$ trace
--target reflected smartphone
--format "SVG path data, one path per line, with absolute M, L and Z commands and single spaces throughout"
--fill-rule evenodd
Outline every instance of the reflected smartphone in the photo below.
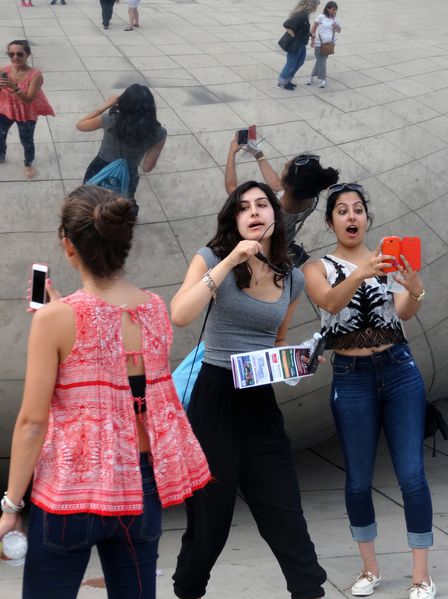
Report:
M 248 139 L 251 140 L 255 141 L 257 140 L 257 136 L 256 125 L 250 125 L 248 129 Z
M 238 131 L 238 140 L 237 140 L 239 145 L 244 145 L 248 143 L 249 136 L 248 138 L 249 133 L 249 129 L 242 129 Z
M 421 242 L 420 237 L 413 237 L 403 237 L 401 241 L 401 253 L 408 261 L 413 271 L 421 271 Z
M 8 75 L 7 72 L 2 72 L 0 75 L 1 78 L 4 79 L 8 79 Z
M 382 239 L 382 251 L 381 249 L 383 255 L 389 255 L 394 257 L 394 260 L 384 260 L 392 265 L 383 269 L 384 273 L 394 272 L 398 270 L 397 266 L 393 263 L 401 264 L 400 256 L 401 254 L 401 242 L 400 237 L 396 236 L 389 236 Z
M 319 366 L 319 362 L 318 358 L 323 355 L 326 345 L 325 338 L 321 336 L 315 345 L 307 366 L 307 370 L 308 374 L 314 374 Z
M 40 309 L 46 302 L 46 280 L 48 276 L 48 266 L 44 264 L 34 263 L 31 268 L 31 287 L 29 307 L 33 309 Z

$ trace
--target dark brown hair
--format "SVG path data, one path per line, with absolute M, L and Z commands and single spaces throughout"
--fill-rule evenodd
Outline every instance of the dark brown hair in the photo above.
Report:
M 220 259 L 224 258 L 233 250 L 242 239 L 237 226 L 236 217 L 240 210 L 242 197 L 249 189 L 259 188 L 266 196 L 273 209 L 275 225 L 271 237 L 271 241 L 269 259 L 272 264 L 286 272 L 289 272 L 290 264 L 287 254 L 285 235 L 285 229 L 280 204 L 275 194 L 269 186 L 264 183 L 253 181 L 247 181 L 236 188 L 229 196 L 217 217 L 218 225 L 215 235 L 207 244 Z M 246 261 L 238 265 L 232 269 L 239 289 L 249 288 L 252 272 Z M 277 286 L 279 281 L 285 277 L 274 273 L 274 281 Z
M 7 46 L 7 51 L 9 51 L 10 46 L 13 45 L 18 45 L 22 46 L 27 56 L 31 55 L 31 51 L 29 43 L 27 40 L 12 40 Z
M 93 276 L 99 278 L 108 278 L 122 270 L 131 247 L 135 220 L 134 209 L 129 200 L 101 187 L 84 185 L 77 188 L 65 198 L 62 209 L 61 224 L 59 230 L 60 237 L 67 237 L 73 244 L 83 263 Z
M 329 1 L 325 6 L 323 12 L 326 17 L 329 17 L 329 11 L 334 8 L 336 8 L 336 10 L 338 10 L 338 6 L 336 2 L 332 1 Z

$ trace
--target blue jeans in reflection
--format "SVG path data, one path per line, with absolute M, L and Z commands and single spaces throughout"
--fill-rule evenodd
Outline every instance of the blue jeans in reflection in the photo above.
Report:
M 89 560 L 92 547 L 96 545 L 105 579 L 109 599 L 155 599 L 156 562 L 158 555 L 158 543 L 161 533 L 161 507 L 154 480 L 153 471 L 146 454 L 142 454 L 141 465 L 144 500 L 144 513 L 139 516 L 102 516 L 85 513 L 65 515 L 51 514 L 33 505 L 31 511 L 28 538 L 29 546 L 25 564 L 22 599 L 76 599 Z
M 425 392 L 424 383 L 407 344 L 398 344 L 386 350 L 367 357 L 344 356 L 335 354 L 333 360 L 333 382 L 331 396 L 331 406 L 344 455 L 346 470 L 346 505 L 353 537 L 358 542 L 372 541 L 376 536 L 376 522 L 371 490 L 379 436 L 382 428 L 386 438 L 395 472 L 402 492 L 409 546 L 415 548 L 425 548 L 432 545 L 432 508 L 429 488 L 425 477 L 423 451 L 425 412 Z
M 286 63 L 281 72 L 278 79 L 278 82 L 283 85 L 288 83 L 292 80 L 296 73 L 301 67 L 304 63 L 306 58 L 306 45 L 302 43 L 295 52 L 288 52 L 287 55 Z

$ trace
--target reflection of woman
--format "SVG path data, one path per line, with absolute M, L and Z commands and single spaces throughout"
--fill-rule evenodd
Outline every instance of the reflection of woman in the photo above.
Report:
M 341 28 L 340 24 L 336 17 L 338 6 L 336 2 L 330 1 L 325 6 L 323 13 L 317 17 L 312 27 L 311 34 L 311 47 L 314 48 L 316 61 L 312 71 L 308 85 L 312 85 L 314 76 L 317 76 L 320 80 L 319 88 L 326 88 L 326 68 L 328 56 L 324 55 L 320 53 L 322 43 L 334 41 L 336 32 L 340 32 Z
M 225 185 L 227 193 L 231 193 L 238 185 L 235 159 L 238 152 L 243 148 L 256 159 L 260 171 L 265 181 L 277 195 L 282 207 L 282 215 L 286 228 L 286 240 L 291 260 L 295 265 L 299 265 L 307 259 L 307 255 L 303 248 L 294 243 L 294 239 L 301 228 L 305 220 L 317 207 L 319 193 L 338 181 L 338 171 L 331 167 L 325 168 L 321 165 L 319 156 L 310 154 L 301 154 L 286 162 L 280 174 L 276 173 L 264 155 L 263 151 L 255 144 L 250 143 L 246 146 L 238 143 L 237 133 L 232 140 L 228 154 L 225 175 Z
M 256 521 L 261 534 L 270 546 L 281 566 L 293 597 L 315 599 L 324 595 L 325 573 L 318 563 L 303 515 L 293 458 L 280 411 L 270 385 L 238 390 L 234 389 L 230 360 L 230 354 L 265 349 L 285 342 L 287 327 L 303 285 L 303 275 L 298 269 L 286 270 L 288 263 L 284 241 L 284 229 L 277 197 L 267 185 L 250 181 L 235 188 L 219 213 L 217 231 L 207 247 L 200 249 L 190 265 L 183 284 L 171 302 L 172 321 L 179 326 L 187 325 L 200 316 L 212 297 L 216 296 L 205 327 L 205 358 L 193 390 L 188 412 L 193 429 L 207 457 L 215 482 L 189 500 L 187 506 L 187 529 L 183 537 L 174 579 L 174 590 L 177 596 L 186 599 L 204 596 L 211 570 L 226 542 L 232 519 L 237 486 L 241 489 Z M 268 261 L 263 263 L 255 255 L 261 251 Z
M 300 0 L 291 13 L 289 17 L 283 24 L 286 30 L 294 39 L 287 54 L 286 62 L 278 78 L 278 86 L 284 89 L 293 91 L 296 87 L 292 82 L 293 77 L 305 62 L 306 54 L 306 46 L 308 43 L 310 35 L 310 28 L 309 15 L 315 11 L 321 0 Z
M 113 14 L 113 10 L 115 2 L 120 0 L 100 0 L 101 7 L 102 13 L 102 22 L 103 28 L 107 30 L 109 27 L 110 22 Z
M 179 503 L 206 484 L 210 477 L 208 466 L 178 400 L 170 374 L 168 356 L 172 333 L 164 304 L 157 295 L 138 289 L 123 278 L 124 263 L 131 247 L 135 218 L 129 201 L 99 187 L 83 186 L 73 191 L 63 203 L 60 229 L 61 243 L 68 261 L 80 274 L 83 287 L 72 295 L 44 306 L 34 316 L 30 334 L 26 380 L 23 400 L 14 431 L 8 489 L 2 504 L 3 514 L 0 520 L 0 537 L 20 524 L 19 512 L 23 505 L 22 498 L 34 472 L 23 596 L 29 599 L 71 599 L 76 597 L 94 544 L 99 552 L 109 597 L 117 599 L 142 597 L 155 599 L 155 574 L 158 540 L 161 533 L 161 507 Z
M 142 163 L 143 172 L 149 172 L 154 169 L 166 140 L 167 133 L 157 120 L 154 98 L 148 87 L 134 83 L 124 91 L 118 98 L 114 96 L 110 98 L 99 108 L 81 119 L 76 126 L 78 130 L 87 132 L 99 129 L 104 129 L 104 135 L 98 155 L 93 160 L 89 165 L 84 176 L 84 183 L 95 175 L 111 162 L 120 158 L 125 158 L 128 164 L 130 173 L 130 181 L 127 196 L 133 200 L 139 182 L 138 165 Z
M 374 545 L 377 531 L 372 495 L 372 479 L 380 430 L 384 430 L 403 497 L 408 541 L 413 553 L 413 584 L 409 599 L 433 599 L 437 591 L 428 573 L 428 548 L 433 544 L 431 498 L 424 471 L 423 448 L 425 412 L 425 390 L 423 381 L 406 341 L 400 321 L 411 319 L 418 311 L 424 294 L 421 279 L 404 258 L 405 269 L 400 267 L 397 279 L 404 288 L 402 293 L 391 293 L 383 280 L 383 269 L 389 266 L 379 248 L 373 252 L 365 245 L 365 235 L 368 223 L 368 210 L 363 188 L 357 184 L 338 184 L 329 189 L 325 219 L 335 234 L 337 242 L 335 251 L 321 260 L 304 266 L 307 290 L 312 300 L 320 307 L 322 323 L 327 348 L 334 349 L 333 378 L 331 405 L 343 449 L 346 468 L 346 504 L 353 539 L 358 542 L 364 568 L 351 588 L 352 595 L 370 595 L 381 581 Z
M 13 123 L 17 124 L 20 140 L 24 150 L 25 177 L 30 179 L 36 176 L 37 172 L 32 166 L 35 156 L 34 132 L 38 116 L 54 115 L 54 112 L 42 90 L 43 78 L 40 71 L 28 65 L 27 61 L 31 53 L 30 46 L 26 40 L 14 40 L 7 45 L 7 52 L 12 64 L 1 69 L 0 84 L 0 162 L 4 162 L 6 157 L 6 140 L 8 132 Z

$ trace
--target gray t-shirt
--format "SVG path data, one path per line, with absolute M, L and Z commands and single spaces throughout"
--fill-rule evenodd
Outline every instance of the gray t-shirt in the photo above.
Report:
M 102 127 L 104 130 L 104 135 L 99 152 L 99 156 L 104 160 L 109 163 L 120 158 L 125 158 L 130 167 L 137 167 L 148 150 L 153 146 L 167 137 L 167 130 L 163 127 L 159 127 L 152 139 L 142 144 L 133 144 L 129 145 L 123 142 L 120 142 L 116 136 L 115 125 L 116 115 L 106 112 L 101 115 Z
M 216 299 L 213 304 L 208 318 L 204 334 L 205 350 L 204 362 L 210 364 L 230 369 L 230 354 L 267 349 L 274 346 L 277 332 L 286 315 L 289 304 L 297 298 L 304 289 L 304 277 L 302 272 L 297 269 L 293 269 L 291 274 L 285 279 L 284 289 L 280 298 L 274 302 L 268 302 L 254 298 L 237 286 L 233 272 L 229 273 L 219 287 Z M 215 266 L 221 261 L 210 248 L 204 247 L 197 252 L 205 261 L 209 269 Z

